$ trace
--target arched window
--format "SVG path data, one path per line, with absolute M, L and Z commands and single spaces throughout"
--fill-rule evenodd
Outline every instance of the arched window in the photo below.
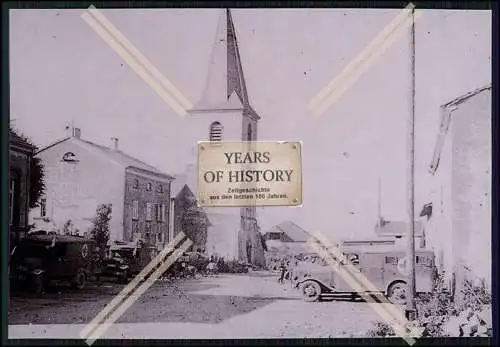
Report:
M 253 134 L 252 132 L 252 128 L 250 124 L 248 125 L 247 136 L 247 141 L 252 141 Z
M 210 126 L 209 142 L 210 141 L 221 141 L 222 139 L 222 135 L 223 127 L 221 123 L 217 121 L 214 121 Z

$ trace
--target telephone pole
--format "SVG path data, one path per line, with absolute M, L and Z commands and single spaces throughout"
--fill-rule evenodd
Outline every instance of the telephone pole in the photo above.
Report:
M 408 268 L 407 295 L 406 317 L 410 320 L 416 319 L 416 311 L 415 296 L 416 292 L 415 277 L 415 186 L 414 182 L 415 166 L 415 84 L 415 31 L 414 8 L 412 8 L 410 13 L 412 22 L 410 28 L 410 82 L 409 113 L 407 128 L 408 151 L 407 158 L 407 179 L 408 189 L 407 193 L 408 203 L 407 201 L 408 214 L 407 243 L 406 259 Z

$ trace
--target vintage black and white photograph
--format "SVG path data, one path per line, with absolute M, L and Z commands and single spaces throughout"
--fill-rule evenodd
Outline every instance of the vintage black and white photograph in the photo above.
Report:
M 423 337 L 492 337 L 491 242 L 491 102 L 491 10 L 422 10 L 410 4 L 405 8 L 381 9 L 176 8 L 166 9 L 16 9 L 9 12 L 10 107 L 9 252 L 8 339 L 83 339 L 89 345 L 100 339 L 402 338 L 411 345 Z M 200 197 L 199 141 L 222 145 L 225 141 L 290 143 L 301 152 L 290 161 L 283 150 L 279 170 L 251 171 L 255 180 L 294 182 L 286 189 L 299 195 L 276 194 L 267 188 L 217 187 L 223 199 L 233 199 L 231 204 L 206 204 Z M 273 152 L 218 153 L 243 164 L 272 159 Z M 212 194 L 210 186 L 202 186 L 205 194 Z

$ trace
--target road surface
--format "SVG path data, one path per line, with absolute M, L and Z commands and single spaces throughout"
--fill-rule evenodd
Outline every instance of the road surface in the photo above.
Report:
M 118 320 L 102 337 L 106 338 L 191 339 L 244 338 L 311 338 L 334 337 L 363 337 L 374 321 L 382 320 L 365 302 L 329 301 L 308 303 L 301 300 L 297 291 L 291 288 L 289 284 L 278 284 L 275 275 L 263 271 L 244 274 L 228 274 L 171 282 L 156 281 Z M 95 283 L 80 291 L 61 288 L 38 297 L 13 295 L 10 300 L 8 317 L 9 327 L 9 338 L 79 338 L 79 333 L 111 300 L 123 287 L 115 283 Z

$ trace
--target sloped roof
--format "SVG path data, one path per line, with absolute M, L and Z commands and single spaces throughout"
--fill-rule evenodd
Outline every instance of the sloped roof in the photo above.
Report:
M 234 215 L 228 213 L 212 212 L 205 210 L 204 210 L 210 222 L 213 226 L 222 225 L 228 225 L 235 224 L 239 225 L 240 222 L 237 218 L 236 220 Z
M 490 83 L 486 85 L 469 92 L 454 99 L 441 106 L 443 108 L 452 106 L 457 105 L 476 95 L 481 93 L 487 90 L 491 90 L 492 86 L 492 84 Z
M 403 221 L 384 221 L 382 225 L 375 227 L 375 233 L 380 236 L 390 237 L 393 236 L 405 236 L 407 228 L 407 223 Z M 415 221 L 415 236 L 423 236 L 424 224 L 420 221 Z
M 312 236 L 299 226 L 291 221 L 287 220 L 275 226 L 264 233 L 264 235 L 270 232 L 282 232 L 289 236 L 293 241 L 298 242 L 305 242 Z
M 190 112 L 198 112 L 230 110 L 241 109 L 247 114 L 256 119 L 260 118 L 257 113 L 252 107 L 249 100 L 236 34 L 230 9 L 226 9 L 221 15 L 217 29 L 216 38 L 210 59 L 210 63 L 205 87 L 200 100 Z
M 9 140 L 11 145 L 14 145 L 22 148 L 29 151 L 35 151 L 36 147 L 35 146 L 31 144 L 22 137 L 17 134 L 14 130 L 10 129 L 9 132 Z
M 111 148 L 101 145 L 76 137 L 66 137 L 45 147 L 36 153 L 37 154 L 52 147 L 68 140 L 77 141 L 86 144 L 99 151 L 108 157 L 112 160 L 122 165 L 126 168 L 131 167 L 146 171 L 172 179 L 173 177 L 163 172 L 155 167 L 144 162 L 127 154 L 120 150 L 111 149 Z
M 461 96 L 456 98 L 441 106 L 441 122 L 439 131 L 434 149 L 434 152 L 432 160 L 429 166 L 429 170 L 431 174 L 435 174 L 438 168 L 442 151 L 444 146 L 445 138 L 448 132 L 451 121 L 451 115 L 453 108 L 462 103 L 477 95 L 486 91 L 491 91 L 492 86 L 490 82 L 490 84 L 474 90 Z
M 184 173 L 182 174 L 178 174 L 174 175 L 175 180 L 172 182 L 171 187 L 171 193 L 172 197 L 176 197 L 182 190 L 186 185 L 194 195 L 195 193 L 195 178 L 188 174 Z

